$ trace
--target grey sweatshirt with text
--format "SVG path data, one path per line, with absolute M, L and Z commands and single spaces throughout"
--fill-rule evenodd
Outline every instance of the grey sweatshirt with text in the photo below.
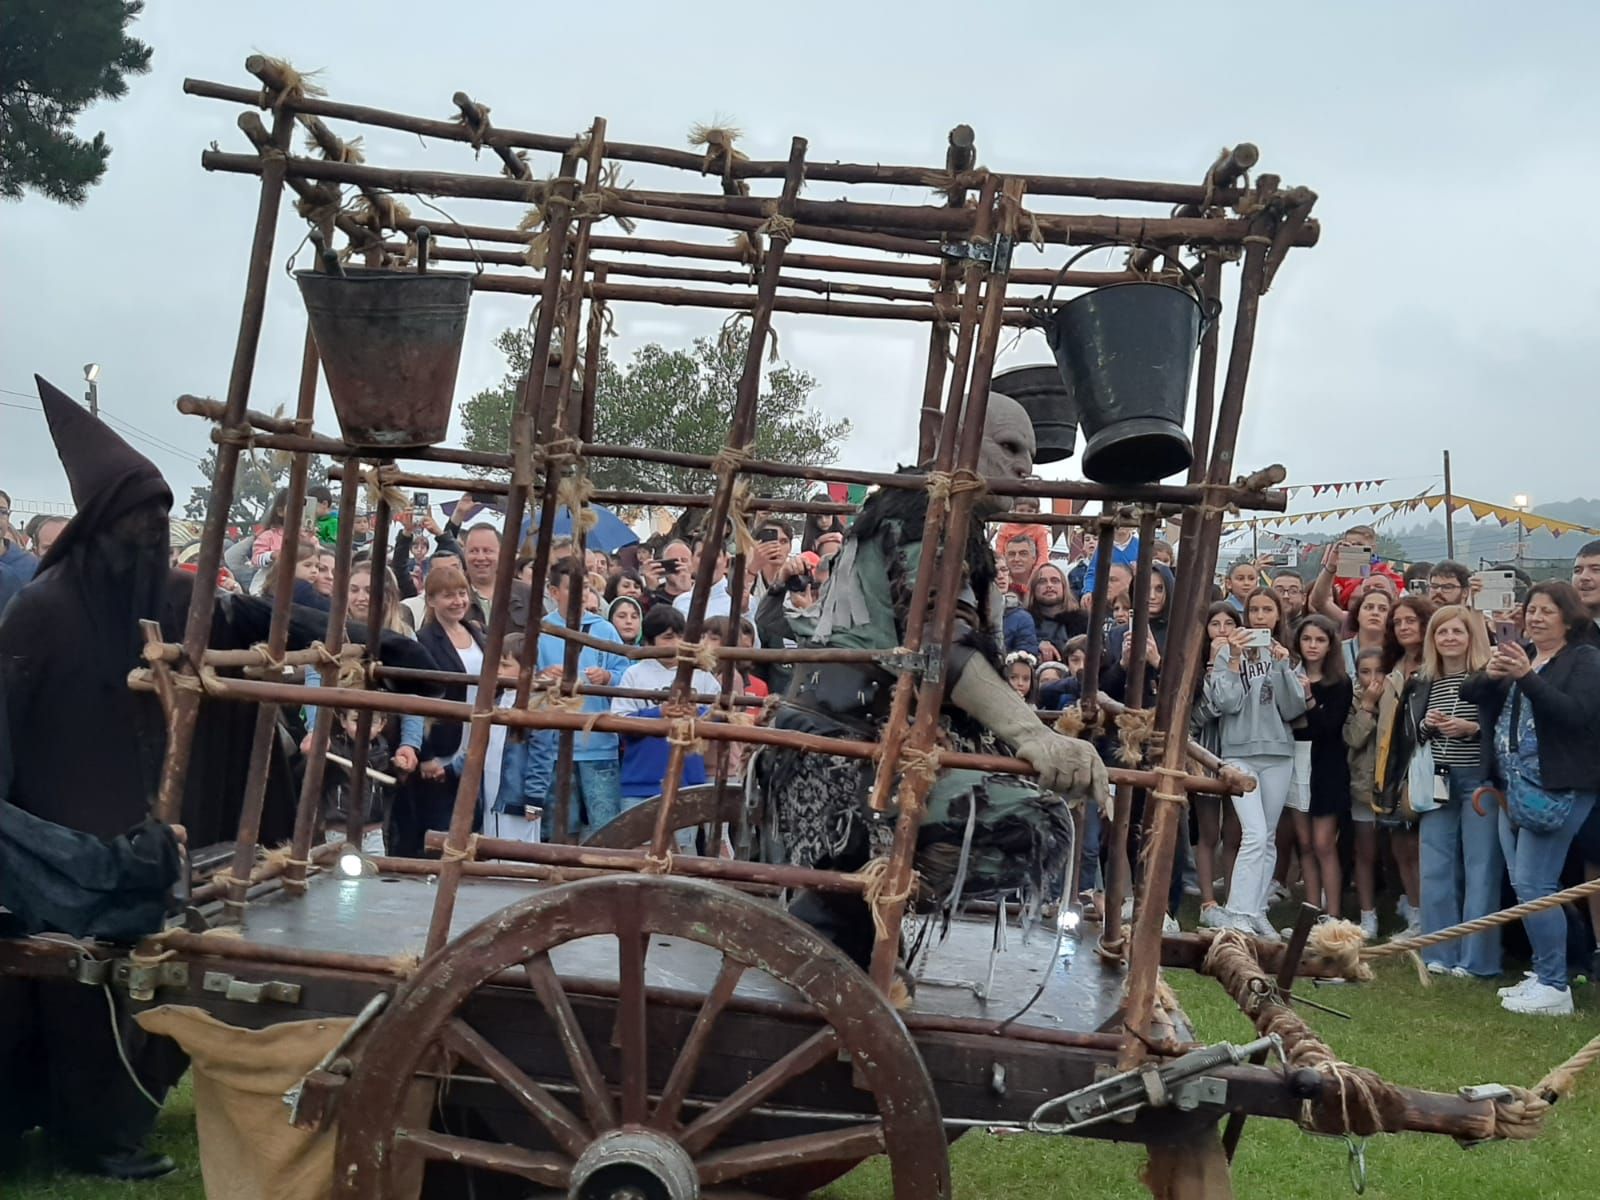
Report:
M 1220 727 L 1220 754 L 1222 758 L 1290 757 L 1295 753 L 1290 723 L 1306 713 L 1307 703 L 1303 689 L 1288 660 L 1276 660 L 1264 652 L 1255 652 L 1245 660 L 1242 672 L 1232 669 L 1233 648 L 1223 647 L 1204 681 L 1204 699 L 1208 708 L 1217 714 Z

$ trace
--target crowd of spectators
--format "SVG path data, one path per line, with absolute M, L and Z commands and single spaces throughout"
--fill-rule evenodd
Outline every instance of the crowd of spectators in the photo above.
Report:
M 1172 624 L 1172 603 L 1183 568 L 1166 541 L 1153 547 L 1144 695 L 1127 695 L 1138 535 L 1123 525 L 1114 532 L 1097 691 L 1138 708 L 1152 705 L 1172 638 L 1194 638 L 1204 652 L 1189 735 L 1254 784 L 1232 800 L 1195 796 L 1169 907 L 1175 917 L 1185 889 L 1199 898 L 1199 924 L 1276 939 L 1271 907 L 1297 893 L 1332 917 L 1351 916 L 1366 937 L 1436 931 L 1600 873 L 1600 541 L 1581 548 L 1569 582 L 1525 583 L 1512 610 L 1481 612 L 1472 570 L 1450 561 L 1399 569 L 1375 557 L 1373 530 L 1357 526 L 1310 563 L 1231 562 L 1209 584 L 1213 598 L 1198 622 Z M 743 597 L 731 594 L 729 548 L 691 535 L 580 555 L 569 537 L 552 540 L 543 594 L 533 595 L 534 540 L 519 545 L 497 703 L 508 703 L 527 637 L 535 688 L 556 691 L 565 680 L 570 605 L 581 610 L 577 711 L 655 717 L 677 672 L 677 657 L 643 657 L 681 642 L 701 565 L 710 556 L 704 642 L 795 649 L 811 639 L 831 561 L 844 540 L 839 520 L 813 517 L 802 529 L 770 517 L 754 528 Z M 366 514 L 352 514 L 355 552 L 346 597 L 350 621 L 415 638 L 438 670 L 479 678 L 503 532 L 470 494 L 439 515 L 425 503 L 397 515 L 382 569 L 370 559 L 374 531 Z M 1003 602 L 994 635 L 1010 685 L 1051 721 L 1081 698 L 1098 550 L 1092 533 L 1059 550 L 1046 527 L 1019 523 L 991 529 Z M 356 807 L 382 824 L 391 854 L 422 855 L 428 832 L 447 827 L 465 765 L 465 725 L 445 720 L 375 717 L 366 754 L 377 776 L 358 803 L 335 762 L 355 756 L 359 722 L 337 713 L 323 813 L 341 824 Z M 228 542 L 218 586 L 270 597 L 282 555 L 294 554 L 294 604 L 329 611 L 339 522 L 329 490 L 311 487 L 302 529 L 287 530 L 281 493 L 260 524 Z M 622 736 L 592 727 L 572 733 L 568 831 L 583 837 L 661 791 L 670 751 L 666 738 Z M 495 728 L 482 776 L 477 827 L 505 838 L 549 838 L 561 734 Z M 1526 1013 L 1570 1012 L 1569 976 L 1589 971 L 1600 902 L 1581 917 L 1556 907 L 1524 920 L 1534 970 L 1501 997 L 1508 1010 Z M 0 491 L 0 607 L 29 581 L 67 519 L 39 516 L 18 531 Z M 1423 951 L 1429 972 L 1487 980 L 1500 974 L 1504 933 L 1495 929 Z M 1081 899 L 1092 914 L 1102 901 L 1106 847 L 1098 814 L 1091 814 L 1080 854 Z M 763 662 L 734 675 L 733 703 L 749 706 L 788 687 L 793 667 Z M 688 754 L 682 785 L 738 776 L 742 756 Z M 717 673 L 696 669 L 691 688 L 703 706 L 724 692 Z M 291 716 L 302 753 L 310 747 L 315 708 Z M 447 699 L 475 700 L 475 682 L 447 686 Z M 383 612 L 372 613 L 373 582 L 381 570 Z M 192 547 L 174 546 L 173 562 L 192 567 Z M 1353 550 L 1365 558 L 1360 574 L 1343 574 Z

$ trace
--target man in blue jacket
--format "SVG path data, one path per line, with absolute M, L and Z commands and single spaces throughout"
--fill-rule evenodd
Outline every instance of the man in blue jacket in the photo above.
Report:
M 581 809 L 585 829 L 592 830 L 604 825 L 621 812 L 621 783 L 618 735 L 598 731 L 574 734 L 572 788 L 568 808 L 569 830 L 577 831 Z M 584 588 L 583 565 L 575 558 L 564 558 L 549 565 L 548 591 L 554 609 L 543 618 L 547 624 L 565 627 L 571 590 Z M 630 662 L 624 655 L 584 646 L 578 658 L 579 682 L 599 686 L 615 685 Z M 564 666 L 567 640 L 553 633 L 540 634 L 536 669 L 541 678 L 560 679 Z M 608 621 L 585 611 L 580 628 L 584 634 L 621 645 L 623 639 Z M 554 760 L 559 742 L 553 737 L 543 737 L 529 741 L 529 755 L 547 755 L 551 761 L 550 780 L 555 781 Z M 610 711 L 606 697 L 588 696 L 581 710 L 586 714 Z

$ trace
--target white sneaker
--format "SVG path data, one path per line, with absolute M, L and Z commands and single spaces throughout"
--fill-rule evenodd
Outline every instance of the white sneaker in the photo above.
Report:
M 1508 1011 L 1526 1015 L 1557 1016 L 1571 1015 L 1574 1010 L 1571 988 L 1556 988 L 1545 985 L 1534 979 L 1523 992 L 1505 997 L 1502 1001 L 1502 1007 Z
M 1261 939 L 1270 942 L 1279 942 L 1283 940 L 1278 931 L 1273 927 L 1264 914 L 1237 914 L 1241 926 Z
M 1449 969 L 1449 974 L 1453 977 L 1463 979 L 1471 979 L 1476 977 L 1464 966 L 1459 964 Z
M 1453 969 L 1445 966 L 1445 965 L 1436 961 L 1430 961 L 1426 963 L 1426 969 L 1429 974 L 1437 976 L 1445 976 L 1453 973 Z
M 1510 996 L 1519 995 L 1528 989 L 1530 985 L 1536 981 L 1536 976 L 1533 971 L 1524 972 L 1524 977 L 1516 984 L 1497 989 L 1497 995 L 1503 999 Z
M 1169 914 L 1163 915 L 1162 929 L 1163 935 L 1174 935 L 1180 933 L 1181 929 L 1177 921 Z
M 1204 928 L 1221 929 L 1231 927 L 1227 910 L 1221 904 L 1212 904 L 1202 908 L 1198 920 L 1199 926 Z
M 1359 927 L 1363 937 L 1367 942 L 1375 941 L 1378 936 L 1378 924 L 1376 912 L 1372 910 L 1363 910 L 1360 914 Z
M 1287 902 L 1292 897 L 1290 892 L 1282 883 L 1274 882 L 1269 892 L 1268 901 L 1269 905 Z
M 1411 917 L 1401 935 L 1403 938 L 1408 939 L 1419 937 L 1422 933 L 1422 929 L 1419 916 L 1413 910 Z

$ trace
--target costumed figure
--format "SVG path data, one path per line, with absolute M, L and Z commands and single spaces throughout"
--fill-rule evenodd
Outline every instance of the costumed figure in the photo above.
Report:
M 1106 796 L 1106 769 L 1091 744 L 1055 733 L 1007 683 L 1000 670 L 1002 602 L 980 511 L 975 513 L 964 548 L 965 580 L 951 645 L 944 653 L 940 749 L 1017 756 L 1039 771 L 1036 779 L 960 769 L 940 769 L 929 791 L 916 855 L 920 907 L 1017 892 L 1034 905 L 1063 877 L 1072 851 L 1072 805 Z M 853 872 L 889 851 L 894 814 L 881 818 L 868 805 L 876 764 L 872 761 L 767 746 L 759 755 L 756 775 L 763 815 L 763 858 L 802 866 Z M 883 489 L 869 499 L 850 528 L 820 602 L 813 646 L 891 651 L 902 645 L 917 571 L 923 557 L 927 494 L 922 490 Z M 856 740 L 881 741 L 896 680 L 879 664 L 801 664 L 775 716 L 775 728 Z M 1023 407 L 1008 396 L 991 393 L 978 472 L 986 477 L 1025 478 L 1032 470 L 1035 436 Z M 870 960 L 875 925 L 861 897 L 810 891 L 797 898 L 790 912 L 815 927 L 864 967 Z
M 158 901 L 177 869 L 172 833 L 149 822 L 165 755 L 167 725 L 157 697 L 128 688 L 129 672 L 142 664 L 141 620 L 159 619 L 166 640 L 179 640 L 197 576 L 169 567 L 170 489 L 154 465 L 64 393 L 39 379 L 41 401 L 78 511 L 0 621 L 0 890 L 9 909 L 7 932 L 53 932 L 127 942 L 159 929 L 165 905 Z M 109 989 L 47 980 L 0 979 L 0 1153 L 17 1146 L 21 1133 L 41 1125 L 79 1168 L 120 1178 L 147 1179 L 172 1170 L 171 1160 L 142 1150 L 162 1096 L 184 1071 L 187 1061 L 172 1041 L 143 1034 Z M 248 772 L 255 705 L 202 704 L 182 811 L 190 846 L 206 846 L 234 836 Z M 216 595 L 211 646 L 242 649 L 267 639 L 272 607 L 244 596 Z M 260 836 L 264 845 L 287 838 L 292 830 L 295 795 L 281 739 L 270 776 Z M 289 647 L 306 646 L 326 634 L 326 615 L 296 608 L 290 618 Z M 379 655 L 395 665 L 431 665 L 413 642 L 385 635 Z M 365 630 L 351 626 L 351 639 L 364 640 Z

